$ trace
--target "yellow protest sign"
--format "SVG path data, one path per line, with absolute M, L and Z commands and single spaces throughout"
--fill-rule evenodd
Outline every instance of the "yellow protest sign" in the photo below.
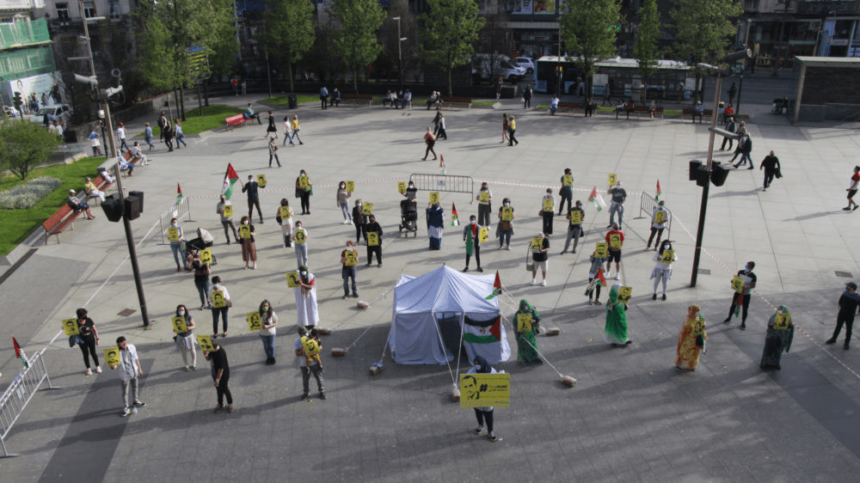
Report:
M 287 284 L 288 282 L 288 287 L 293 288 L 300 287 L 299 283 L 300 277 L 298 273 L 299 272 L 289 272 L 286 274 Z
M 79 326 L 76 319 L 72 318 L 73 319 L 64 319 L 62 322 L 64 331 L 66 336 L 74 336 L 80 334 Z
M 348 267 L 353 267 L 357 265 L 357 252 L 352 250 L 347 250 L 344 254 L 344 265 Z
M 259 188 L 265 188 L 267 184 L 266 174 L 260 174 L 258 175 L 257 176 L 257 181 Z
M 543 247 L 543 238 L 537 237 L 535 237 L 531 239 L 530 245 L 530 249 L 534 251 L 540 251 Z
M 438 204 L 440 196 L 439 197 L 439 192 L 430 192 L 430 204 Z
M 617 174 L 613 173 L 609 173 L 608 176 L 608 183 L 611 188 L 617 184 Z
M 370 232 L 372 233 L 367 233 L 367 240 L 368 246 L 378 246 L 379 244 L 379 237 L 378 233 L 374 232 Z
M 600 258 L 606 258 L 608 254 L 608 244 L 604 242 L 600 242 L 596 244 L 595 255 L 595 257 Z
M 629 303 L 631 297 L 632 291 L 632 287 L 622 286 L 619 290 L 618 298 L 618 302 L 626 304 Z
M 791 317 L 790 313 L 777 313 L 775 318 L 774 325 L 774 329 L 779 330 L 787 330 L 791 321 Z
M 731 283 L 732 289 L 739 293 L 743 293 L 744 282 L 744 278 L 740 276 L 734 276 Z
M 621 236 L 618 234 L 611 234 L 609 237 L 610 241 L 609 242 L 611 248 L 616 249 L 620 249 L 622 246 Z
M 532 315 L 528 313 L 521 313 L 516 316 L 517 332 L 531 332 L 533 324 L 532 323 Z
M 215 349 L 210 336 L 202 335 L 197 335 L 196 337 L 199 345 L 202 351 L 207 352 L 213 352 Z
M 510 407 L 510 374 L 483 374 L 479 373 L 477 374 L 460 374 L 461 408 L 490 407 Z
M 200 252 L 200 259 L 201 263 L 206 264 L 211 264 L 212 262 L 212 253 L 211 249 L 205 249 Z
M 366 216 L 368 216 L 372 214 L 372 210 L 374 205 L 373 203 L 365 202 L 363 205 L 362 210 L 362 214 Z
M 224 298 L 223 291 L 219 290 L 214 290 L 211 294 L 211 300 L 213 308 L 223 308 L 227 306 L 226 299 Z
M 297 229 L 294 235 L 296 243 L 301 244 L 302 244 L 306 243 L 307 239 L 307 235 L 305 230 L 303 229 Z
M 542 204 L 542 208 L 544 212 L 553 212 L 554 204 L 552 197 L 548 197 L 543 199 Z
M 233 216 L 233 206 L 231 205 L 224 205 L 222 209 L 223 216 L 226 218 L 229 218 Z
M 674 250 L 664 250 L 661 258 L 660 261 L 664 263 L 671 263 L 674 259 Z
M 239 230 L 240 234 L 240 238 L 246 239 L 250 239 L 251 237 L 251 230 L 250 225 L 240 225 Z
M 490 196 L 489 192 L 480 192 L 479 195 L 479 200 L 481 204 L 489 204 L 490 200 Z
M 171 321 L 174 328 L 177 333 L 183 333 L 188 332 L 187 324 L 185 318 L 186 317 L 172 317 Z
M 168 233 L 168 237 L 169 241 L 173 242 L 177 242 L 180 240 L 179 237 L 179 229 L 177 228 L 171 227 L 167 229 Z
M 570 221 L 571 225 L 577 225 L 582 223 L 582 212 L 579 210 L 572 210 L 570 213 Z
M 355 184 L 355 182 L 353 181 L 346 181 L 345 183 L 345 187 L 346 191 L 350 193 L 354 192 Z
M 407 190 L 407 183 L 405 182 L 399 182 L 397 183 L 398 187 L 398 192 L 402 194 L 405 194 Z
M 309 178 L 305 175 L 303 175 L 299 177 L 299 185 L 301 189 L 307 190 L 309 186 Z
M 663 210 L 657 210 L 654 214 L 654 224 L 661 225 L 665 223 L 666 221 L 666 212 Z
M 513 208 L 511 207 L 502 207 L 501 212 L 501 220 L 504 221 L 512 221 L 513 215 Z
M 287 220 L 291 218 L 290 207 L 288 206 L 282 206 L 280 207 L 279 208 L 279 213 L 282 219 L 283 220 Z
M 246 314 L 246 318 L 249 328 L 250 332 L 257 331 L 262 329 L 262 324 L 261 317 L 259 312 L 251 312 Z
M 106 349 L 103 350 L 105 362 L 108 366 L 119 366 L 121 362 L 120 359 L 120 350 L 117 346 L 112 348 Z
M 563 185 L 568 187 L 572 186 L 573 182 L 573 176 L 571 175 L 564 175 L 563 180 Z
M 483 243 L 488 241 L 488 227 L 484 227 L 480 229 L 478 233 L 479 237 L 479 243 Z

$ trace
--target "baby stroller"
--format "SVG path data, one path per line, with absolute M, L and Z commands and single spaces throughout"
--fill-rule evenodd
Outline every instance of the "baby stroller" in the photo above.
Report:
M 399 231 L 402 235 L 405 229 L 405 234 L 408 238 L 408 233 L 412 232 L 414 237 L 417 237 L 417 206 L 415 200 L 401 200 L 401 223 L 399 227 Z
M 186 264 L 188 268 L 194 259 L 199 259 L 199 251 L 214 246 L 214 239 L 210 233 L 206 230 L 198 227 L 198 237 L 187 241 L 186 244 Z M 213 252 L 211 265 L 217 265 L 217 258 Z

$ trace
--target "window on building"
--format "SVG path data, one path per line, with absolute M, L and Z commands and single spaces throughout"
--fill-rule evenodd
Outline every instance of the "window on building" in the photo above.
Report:
M 84 9 L 84 15 L 86 18 L 95 17 L 97 16 L 96 9 L 93 1 L 85 1 L 84 3 L 83 1 Z
M 68 3 L 56 3 L 56 12 L 58 20 L 69 20 L 69 8 Z
M 119 19 L 121 15 L 120 12 L 120 7 L 117 1 L 115 0 L 110 0 L 109 5 L 109 9 L 110 17 L 113 19 Z

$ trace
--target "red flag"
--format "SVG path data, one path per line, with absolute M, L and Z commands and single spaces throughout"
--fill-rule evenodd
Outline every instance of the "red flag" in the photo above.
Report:
M 595 278 L 599 283 L 605 287 L 607 287 L 608 286 L 605 278 L 604 273 L 602 268 L 599 268 L 597 273 L 596 274 Z
M 452 221 L 451 226 L 459 226 L 459 220 L 458 215 L 455 204 L 453 202 L 452 204 Z
M 497 270 L 493 287 L 493 292 L 484 299 L 490 300 L 500 294 L 502 291 L 499 274 L 498 270 Z
M 444 155 L 440 154 L 440 164 L 439 166 L 443 175 L 445 174 L 445 169 L 446 167 L 444 161 Z
M 175 203 L 175 205 L 179 205 L 183 198 L 183 194 L 179 183 L 177 183 L 177 197 Z
M 15 338 L 16 337 L 12 337 L 16 358 L 21 360 L 25 367 L 29 367 L 29 364 L 27 360 L 26 356 L 24 352 L 20 347 Z
M 501 316 L 497 317 L 496 322 L 491 326 L 489 330 L 492 335 L 498 340 L 501 340 Z

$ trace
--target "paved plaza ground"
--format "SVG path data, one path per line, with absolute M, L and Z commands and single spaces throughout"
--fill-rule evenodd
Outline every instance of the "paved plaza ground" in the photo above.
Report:
M 145 191 L 145 212 L 133 225 L 152 329 L 143 331 L 122 225 L 108 222 L 101 211 L 36 252 L 1 284 L 2 333 L 16 336 L 30 354 L 51 341 L 76 308 L 87 305 L 105 348 L 120 334 L 136 345 L 144 366 L 141 395 L 147 406 L 127 419 L 119 418 L 121 385 L 112 371 L 86 378 L 79 350 L 59 336 L 44 355 L 56 391 L 37 393 L 5 443 L 18 457 L 0 461 L 4 481 L 416 481 L 856 481 L 860 460 L 860 346 L 823 345 L 835 326 L 836 303 L 845 283 L 860 275 L 859 214 L 842 212 L 851 169 L 857 164 L 860 133 L 837 127 L 795 127 L 780 121 L 750 123 L 756 169 L 731 172 L 724 187 L 711 187 L 698 287 L 689 288 L 701 189 L 688 179 L 688 160 L 707 158 L 708 127 L 679 120 L 615 120 L 610 117 L 553 116 L 512 103 L 495 108 L 445 111 L 449 140 L 436 143 L 450 173 L 489 182 L 497 206 L 508 196 L 517 213 L 512 251 L 498 251 L 494 234 L 481 251 L 484 275 L 498 270 L 506 290 L 500 301 L 503 314 L 510 318 L 517 300 L 528 299 L 543 316 L 543 326 L 561 328 L 559 337 L 539 337 L 539 349 L 558 371 L 579 380 L 575 388 L 564 387 L 551 366 L 518 366 L 510 328 L 511 360 L 497 367 L 511 373 L 512 406 L 494 411 L 499 444 L 471 434 L 476 424 L 473 412 L 449 401 L 453 379 L 448 366 L 400 366 L 385 353 L 382 374 L 370 376 L 367 369 L 382 356 L 392 315 L 393 286 L 402 273 L 416 277 L 445 264 L 460 271 L 464 265 L 463 229 L 446 226 L 442 250 L 430 252 L 422 214 L 417 238 L 398 237 L 400 195 L 396 183 L 415 173 L 439 174 L 438 162 L 424 161 L 422 136 L 433 115 L 419 106 L 412 110 L 299 108 L 304 146 L 281 148 L 282 168 L 269 168 L 264 124 L 190 137 L 188 148 L 168 154 L 161 144 L 149 154 L 152 163 L 123 182 L 128 189 Z M 202 334 L 209 334 L 211 313 L 201 310 L 191 274 L 176 272 L 169 246 L 162 243 L 158 219 L 175 201 L 177 181 L 190 201 L 191 220 L 181 220 L 187 233 L 202 226 L 216 235 L 214 275 L 220 275 L 233 300 L 229 337 L 222 342 L 230 358 L 236 411 L 214 415 L 215 393 L 208 371 L 186 372 L 172 341 L 170 318 L 177 304 L 188 304 Z M 282 248 L 274 211 L 283 196 L 300 212 L 292 187 L 300 169 L 306 169 L 315 186 L 311 216 L 299 216 L 308 232 L 310 268 L 317 278 L 321 325 L 335 330 L 323 339 L 327 400 L 300 401 L 301 379 L 292 353 L 296 303 L 283 275 L 297 266 L 294 250 Z M 621 350 L 603 341 L 605 307 L 588 306 L 584 294 L 592 247 L 605 236 L 608 211 L 597 213 L 586 197 L 594 186 L 605 191 L 607 173 L 617 173 L 628 193 L 621 281 L 634 288 L 627 319 L 633 344 Z M 343 300 L 338 254 L 355 229 L 344 224 L 334 198 L 340 180 L 355 180 L 356 196 L 371 202 L 382 226 L 384 267 L 358 268 L 358 291 L 370 308 L 359 312 L 353 299 Z M 551 244 L 547 287 L 531 286 L 524 264 L 528 242 L 540 229 L 540 198 L 548 186 L 556 190 L 566 167 L 574 171 L 575 198 L 585 202 L 587 234 L 576 254 L 560 255 L 566 221 L 557 216 Z M 228 161 L 241 175 L 266 173 L 269 185 L 261 194 L 265 224 L 256 223 L 259 269 L 244 271 L 239 246 L 226 245 L 215 208 Z M 653 196 L 658 178 L 674 218 L 671 234 L 678 255 L 667 301 L 651 301 L 653 253 L 644 251 L 650 223 L 639 211 L 641 191 Z M 687 305 L 699 303 L 708 322 L 708 349 L 695 373 L 674 371 L 675 348 Z M 759 367 L 767 319 L 779 304 L 788 305 L 799 329 L 779 372 L 763 372 Z M 731 298 L 730 277 L 749 260 L 755 260 L 758 279 L 745 332 L 723 323 Z M 279 316 L 276 366 L 267 366 L 258 336 L 248 332 L 244 317 L 267 297 Z M 763 193 L 759 161 L 772 149 L 779 156 L 784 177 Z M 447 217 L 454 202 L 463 221 L 478 210 L 467 194 L 441 193 Z M 501 112 L 516 114 L 518 147 L 501 143 Z M 7 347 L 0 358 L 3 388 L 21 367 Z M 349 346 L 346 358 L 331 358 L 329 348 Z M 234 196 L 237 215 L 244 213 L 245 196 Z M 131 133 L 152 117 L 125 123 Z M 716 151 L 715 160 L 726 162 L 731 154 Z M 418 193 L 422 212 L 429 193 Z

